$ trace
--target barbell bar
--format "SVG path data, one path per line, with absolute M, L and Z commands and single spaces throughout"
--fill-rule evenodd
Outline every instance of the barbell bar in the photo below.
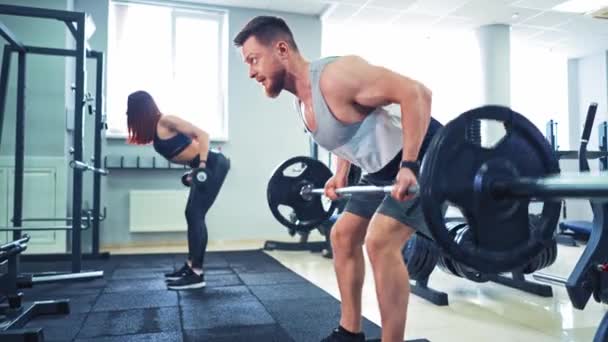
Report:
M 595 174 L 560 175 L 538 178 L 521 178 L 503 182 L 498 180 L 492 183 L 492 190 L 495 196 L 500 197 L 511 197 L 534 198 L 538 199 L 545 198 L 608 198 L 608 172 L 602 172 Z
M 375 186 L 371 185 L 369 186 L 353 186 L 338 188 L 335 190 L 337 194 L 342 195 L 346 195 L 360 193 L 392 193 L 394 186 Z M 320 188 L 314 188 L 310 185 L 304 185 L 301 190 L 300 193 L 304 199 L 311 198 L 308 196 L 315 195 L 324 195 L 324 189 Z M 408 194 L 417 194 L 419 191 L 419 187 L 416 185 L 410 187 L 407 191 Z
M 492 193 L 496 199 L 505 198 L 512 198 L 516 197 L 537 199 L 558 198 L 608 198 L 608 172 L 600 172 L 599 174 L 591 175 L 586 174 L 568 175 L 559 175 L 542 178 L 522 178 L 514 180 L 502 181 L 498 180 L 491 182 L 490 187 Z M 336 194 L 343 195 L 347 195 L 359 193 L 380 193 L 391 194 L 395 185 L 387 186 L 352 186 L 335 189 Z M 312 195 L 324 195 L 324 188 L 314 188 L 310 185 L 303 185 L 300 194 L 305 200 L 310 200 Z M 418 194 L 420 190 L 419 186 L 415 185 L 408 189 L 407 194 Z
M 78 170 L 89 171 L 100 174 L 104 176 L 109 175 L 109 170 L 101 168 L 96 168 L 88 164 L 81 161 L 73 160 L 71 160 L 69 164 L 71 168 Z

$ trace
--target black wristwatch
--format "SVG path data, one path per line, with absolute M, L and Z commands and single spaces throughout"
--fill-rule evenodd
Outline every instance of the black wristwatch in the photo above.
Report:
M 415 175 L 418 175 L 419 174 L 420 166 L 420 162 L 418 161 L 401 161 L 400 166 L 400 168 L 407 168 L 411 170 Z

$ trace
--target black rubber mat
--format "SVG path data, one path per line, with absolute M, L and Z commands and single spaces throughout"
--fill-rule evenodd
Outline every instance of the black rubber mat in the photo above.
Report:
M 46 284 L 23 290 L 25 301 L 69 298 L 71 302 L 71 314 L 39 317 L 27 324 L 27 328 L 43 327 L 45 341 L 206 341 L 211 342 L 246 341 L 317 342 L 338 325 L 340 307 L 337 299 L 293 272 L 259 249 L 254 251 L 211 252 L 206 256 L 205 269 L 206 289 L 171 291 L 166 289 L 163 273 L 182 266 L 186 256 L 177 254 L 111 256 L 109 260 L 83 261 L 84 267 L 90 269 L 94 267 L 105 271 L 104 279 L 67 283 Z M 368 339 L 378 339 L 381 328 L 364 318 L 363 328 Z M 21 263 L 26 270 L 37 271 L 53 269 L 53 263 Z

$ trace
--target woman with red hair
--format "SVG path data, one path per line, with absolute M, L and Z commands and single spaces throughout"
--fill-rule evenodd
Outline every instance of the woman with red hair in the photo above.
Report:
M 205 221 L 206 214 L 215 200 L 222 186 L 230 166 L 230 160 L 221 153 L 209 149 L 209 134 L 187 121 L 176 116 L 163 114 L 158 108 L 154 100 L 150 94 L 144 91 L 136 91 L 128 96 L 127 113 L 128 135 L 128 143 L 142 145 L 153 143 L 153 147 L 158 153 L 171 162 L 190 166 L 192 170 L 181 179 L 184 184 L 191 187 L 185 213 L 188 229 L 188 260 L 181 268 L 165 275 L 168 281 L 168 288 L 174 290 L 200 288 L 205 286 L 203 265 L 208 239 L 207 227 Z

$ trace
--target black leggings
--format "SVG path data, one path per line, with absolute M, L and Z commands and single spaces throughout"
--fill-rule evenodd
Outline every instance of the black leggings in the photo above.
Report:
M 207 213 L 214 202 L 222 186 L 230 166 L 230 160 L 220 153 L 209 151 L 207 162 L 207 167 L 210 171 L 210 178 L 205 191 L 201 191 L 193 184 L 190 188 L 189 196 L 185 212 L 188 228 L 188 238 L 189 260 L 191 260 L 193 268 L 201 269 L 202 267 L 207 246 L 208 238 L 208 234 L 205 219 Z

